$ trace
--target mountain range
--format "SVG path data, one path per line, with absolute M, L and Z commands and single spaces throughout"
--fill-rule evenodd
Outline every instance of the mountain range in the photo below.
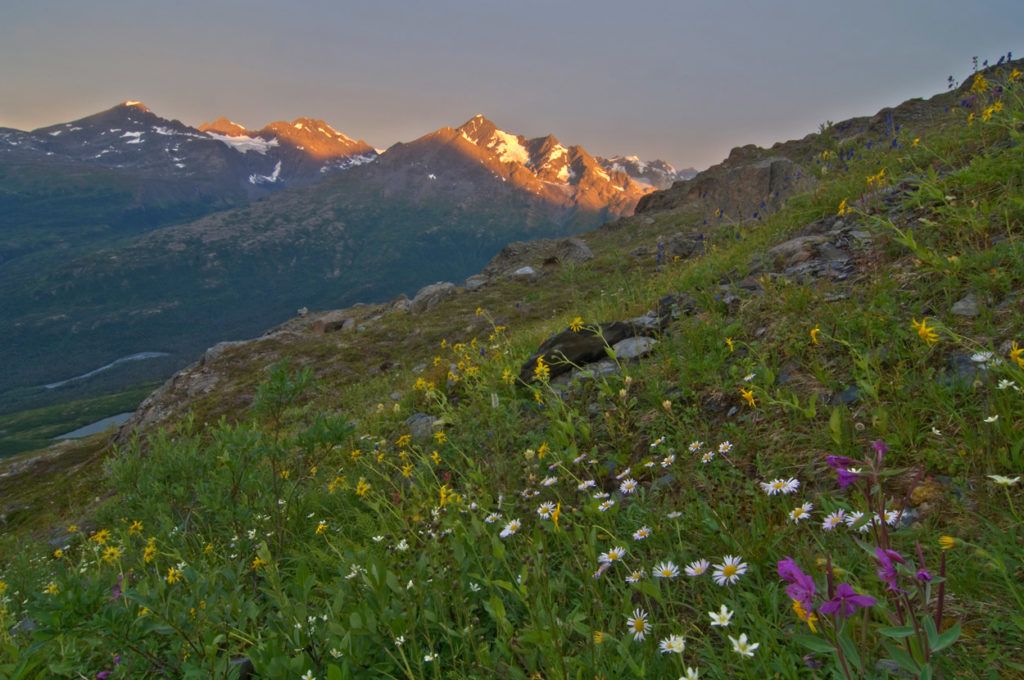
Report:
M 166 375 L 215 342 L 249 336 L 292 315 L 297 307 L 325 308 L 385 300 L 441 279 L 457 281 L 475 273 L 508 241 L 573 234 L 631 212 L 645 194 L 687 176 L 661 161 L 646 163 L 634 157 L 597 158 L 550 135 L 532 139 L 506 132 L 479 114 L 457 128 L 446 127 L 380 152 L 312 117 L 272 123 L 254 132 L 223 117 L 196 128 L 158 116 L 139 102 L 130 101 L 82 119 L 26 132 L 0 127 L 0 333 L 4 338 L 0 359 L 10 369 L 0 380 L 0 410 L 53 400 L 56 389 L 75 397 L 89 382 L 96 390 Z M 121 359 L 139 355 L 146 361 L 121 362 L 98 379 L 72 380 Z

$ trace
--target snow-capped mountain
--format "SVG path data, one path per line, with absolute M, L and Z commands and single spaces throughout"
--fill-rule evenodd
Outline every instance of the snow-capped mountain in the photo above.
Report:
M 616 156 L 611 158 L 595 158 L 602 167 L 611 172 L 621 172 L 626 174 L 637 183 L 661 190 L 671 187 L 674 182 L 689 179 L 697 175 L 697 171 L 693 168 L 678 170 L 663 160 L 643 161 L 636 156 Z
M 204 190 L 240 191 L 251 197 L 320 180 L 325 173 L 370 160 L 377 154 L 369 145 L 350 139 L 321 121 L 301 119 L 292 123 L 274 123 L 254 134 L 224 119 L 198 129 L 156 115 L 140 102 L 128 101 L 105 111 L 71 122 L 40 128 L 29 133 L 0 128 L 0 163 L 6 158 L 28 159 L 34 157 L 63 162 L 72 162 L 108 169 L 124 169 L 156 180 L 202 182 Z

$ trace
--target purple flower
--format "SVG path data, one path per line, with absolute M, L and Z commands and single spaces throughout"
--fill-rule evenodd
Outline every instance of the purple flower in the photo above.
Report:
M 122 594 L 122 587 L 123 574 L 118 574 L 116 582 L 112 588 L 112 596 L 107 602 L 113 602 L 120 598 Z
M 861 462 L 848 457 L 838 456 L 826 456 L 826 463 L 836 471 L 838 476 L 838 482 L 841 489 L 844 489 L 857 480 L 858 473 L 849 471 L 852 464 Z
M 840 583 L 836 589 L 836 596 L 832 599 L 822 604 L 819 611 L 824 614 L 838 613 L 841 616 L 849 616 L 853 615 L 858 607 L 864 608 L 872 606 L 878 601 L 875 598 L 864 595 L 858 595 L 848 583 Z
M 883 440 L 877 440 L 872 443 L 872 447 L 876 453 L 876 458 L 878 463 L 880 464 L 882 460 L 883 455 L 889 451 L 889 447 L 885 444 Z
M 788 596 L 792 599 L 800 602 L 802 607 L 809 612 L 812 608 L 812 601 L 816 591 L 813 579 L 802 571 L 791 558 L 788 557 L 777 563 L 779 577 L 791 584 L 785 588 Z
M 932 575 L 926 569 L 921 569 L 917 572 L 916 577 L 917 579 L 923 582 L 930 582 L 932 579 Z
M 906 563 L 904 558 L 896 551 L 876 547 L 876 556 L 879 563 L 880 567 L 877 571 L 879 578 L 888 584 L 888 590 L 899 592 L 906 592 L 897 587 L 897 580 L 898 576 L 895 568 L 894 561 L 902 564 Z

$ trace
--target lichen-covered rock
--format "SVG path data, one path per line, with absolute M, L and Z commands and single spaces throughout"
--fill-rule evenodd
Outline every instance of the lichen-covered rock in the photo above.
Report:
M 456 294 L 457 290 L 456 286 L 450 282 L 439 282 L 424 287 L 419 290 L 413 299 L 409 307 L 409 312 L 413 314 L 418 314 L 433 308 L 448 298 Z

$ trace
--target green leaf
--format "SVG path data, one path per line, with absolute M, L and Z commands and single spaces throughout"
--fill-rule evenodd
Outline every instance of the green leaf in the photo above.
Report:
M 906 650 L 886 640 L 883 640 L 883 645 L 886 649 L 891 659 L 897 663 L 901 668 L 912 673 L 917 674 L 920 670 L 920 666 L 910 655 Z
M 899 639 L 907 637 L 914 633 L 914 628 L 911 626 L 897 626 L 893 627 L 886 627 L 878 629 L 879 633 L 888 637 Z
M 337 665 L 333 664 L 328 664 L 327 671 L 327 680 L 344 680 L 344 678 L 341 669 Z
M 933 672 L 932 668 L 930 664 L 926 663 L 922 668 L 917 680 L 932 680 L 933 676 Z
M 793 636 L 793 640 L 818 653 L 836 653 L 836 649 L 833 644 L 822 638 L 817 636 L 804 634 L 798 634 Z
M 853 665 L 859 670 L 863 670 L 863 665 L 856 647 L 853 642 L 845 632 L 840 632 L 837 637 L 837 641 L 847 659 L 847 661 Z
M 926 634 L 929 647 L 933 649 L 938 641 L 938 633 L 933 619 L 929 616 L 925 616 L 923 619 L 923 627 Z
M 935 652 L 939 651 L 953 644 L 959 638 L 961 631 L 961 625 L 959 621 L 957 621 L 954 626 L 945 632 L 939 635 L 936 641 L 932 646 L 932 651 Z

